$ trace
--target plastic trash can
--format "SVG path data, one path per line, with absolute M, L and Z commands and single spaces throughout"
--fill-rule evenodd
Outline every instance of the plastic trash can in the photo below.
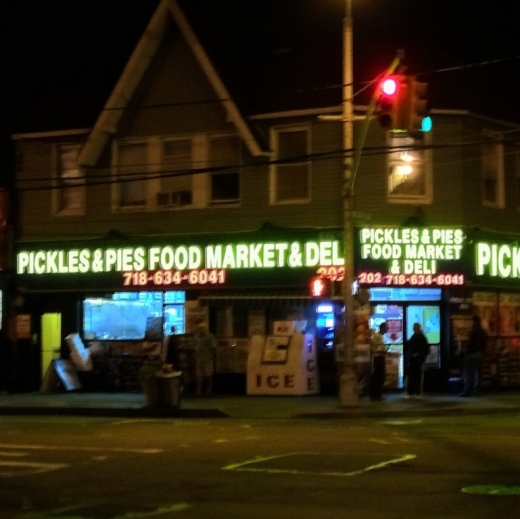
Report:
M 180 396 L 181 378 L 182 372 L 178 371 L 177 372 L 163 373 L 158 376 L 158 380 L 159 384 L 161 405 L 165 407 L 173 407 L 175 408 L 180 406 Z

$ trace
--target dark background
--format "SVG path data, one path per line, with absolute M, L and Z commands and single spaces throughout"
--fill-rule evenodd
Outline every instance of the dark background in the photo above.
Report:
M 83 2 L 64 0 L 2 0 L 0 7 L 0 30 L 4 88 L 1 99 L 0 156 L 1 184 L 10 180 L 13 163 L 9 136 L 14 133 L 89 127 L 94 123 L 157 5 L 158 0 L 90 0 Z M 355 104 L 364 104 L 372 91 L 363 87 L 388 67 L 399 49 L 404 49 L 406 71 L 429 83 L 430 107 L 460 109 L 520 124 L 520 104 L 518 91 L 520 47 L 515 1 L 479 2 L 468 0 L 353 0 Z M 321 97 L 332 104 L 341 99 L 342 65 L 341 30 L 346 0 L 179 0 L 201 41 L 232 93 L 244 102 L 240 104 L 249 113 L 292 103 L 311 104 Z

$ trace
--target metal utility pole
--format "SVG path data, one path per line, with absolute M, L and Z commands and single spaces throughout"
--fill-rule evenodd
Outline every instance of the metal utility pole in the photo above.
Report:
M 346 0 L 346 10 L 343 25 L 343 137 L 344 159 L 343 210 L 343 224 L 344 262 L 345 272 L 342 290 L 344 299 L 345 312 L 344 335 L 344 368 L 340 379 L 339 398 L 341 407 L 355 408 L 359 406 L 359 398 L 356 374 L 354 370 L 353 331 L 354 320 L 353 318 L 354 304 L 352 292 L 352 286 L 354 278 L 354 217 L 353 168 L 354 164 L 353 147 L 354 116 L 353 103 L 353 33 L 352 0 Z

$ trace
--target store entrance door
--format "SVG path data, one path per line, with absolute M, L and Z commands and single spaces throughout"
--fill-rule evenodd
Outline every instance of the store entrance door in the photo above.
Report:
M 378 331 L 381 323 L 386 321 L 387 325 L 387 332 L 384 336 L 385 346 L 387 353 L 385 388 L 390 389 L 399 389 L 403 388 L 404 382 L 404 367 L 403 352 L 404 336 L 403 337 L 404 326 L 405 304 L 382 304 L 376 303 L 371 305 L 371 315 L 369 325 L 373 332 Z
M 384 337 L 387 353 L 386 378 L 385 387 L 389 389 L 403 389 L 406 375 L 405 369 L 404 344 L 413 334 L 413 323 L 419 323 L 430 345 L 430 354 L 426 362 L 426 367 L 430 369 L 438 369 L 440 365 L 440 306 L 436 304 L 417 304 L 404 302 L 399 304 L 376 303 L 372 304 L 371 310 L 370 328 L 374 331 L 378 331 L 380 323 L 387 321 L 387 332 Z
M 41 379 L 42 381 L 52 360 L 58 359 L 60 355 L 61 339 L 61 313 L 47 313 L 42 315 L 41 320 Z
M 441 310 L 439 305 L 431 304 L 409 304 L 406 308 L 406 339 L 409 339 L 413 333 L 413 323 L 420 323 L 423 332 L 427 339 L 430 346 L 430 354 L 425 363 L 427 368 L 432 369 L 440 369 L 440 363 L 441 319 L 440 314 Z

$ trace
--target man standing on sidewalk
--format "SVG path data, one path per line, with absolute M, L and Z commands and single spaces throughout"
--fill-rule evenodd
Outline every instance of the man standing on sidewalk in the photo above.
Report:
M 405 396 L 406 400 L 412 398 L 417 399 L 422 399 L 422 392 L 424 367 L 424 363 L 430 351 L 430 347 L 419 323 L 414 323 L 413 328 L 414 333 L 411 338 L 407 341 L 408 371 L 408 376 L 407 391 Z
M 480 381 L 480 373 L 483 356 L 487 346 L 487 333 L 482 326 L 479 316 L 472 316 L 473 325 L 470 331 L 467 344 L 464 352 L 463 365 L 463 369 L 464 389 L 460 396 L 468 397 L 476 394 Z
M 212 392 L 215 358 L 216 344 L 216 340 L 213 334 L 207 330 L 206 326 L 202 323 L 197 326 L 196 337 L 197 341 L 195 351 L 196 377 L 196 393 L 198 397 L 204 393 L 210 396 Z
M 383 335 L 387 332 L 387 322 L 380 323 L 379 332 L 374 333 L 371 343 L 372 363 L 372 377 L 370 387 L 370 400 L 381 400 L 383 399 L 382 395 L 386 373 L 386 352 Z

